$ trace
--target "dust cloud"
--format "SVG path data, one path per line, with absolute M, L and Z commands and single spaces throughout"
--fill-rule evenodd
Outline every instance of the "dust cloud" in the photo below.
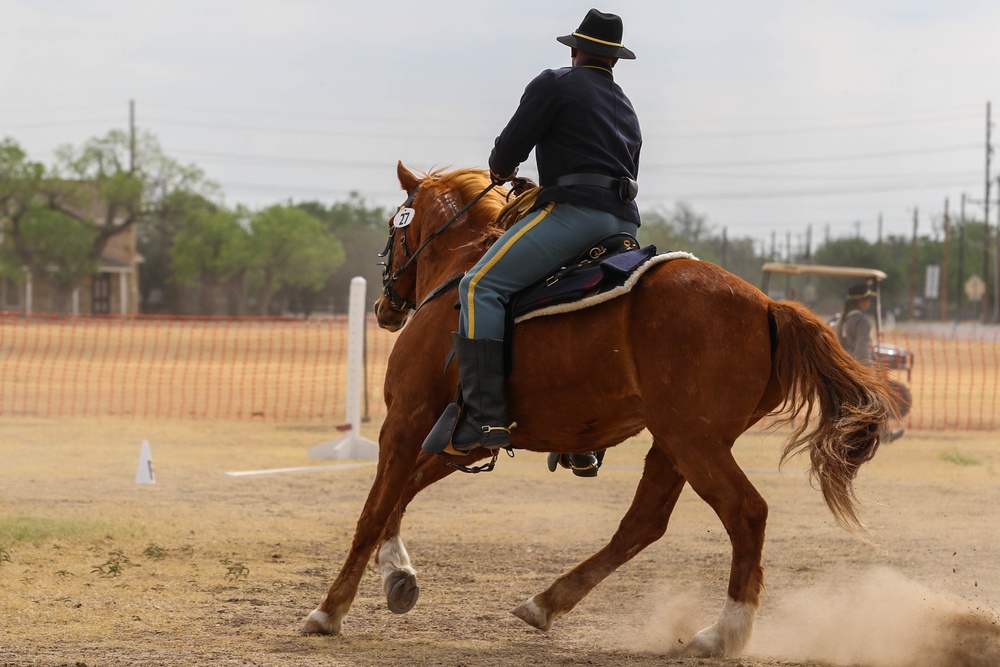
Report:
M 746 652 L 747 657 L 763 664 L 813 664 L 860 667 L 1000 667 L 1000 620 L 994 610 L 971 607 L 965 602 L 934 591 L 888 568 L 877 568 L 864 573 L 848 572 L 778 596 L 773 590 L 766 593 L 753 638 Z M 715 621 L 722 605 L 712 611 L 706 603 L 712 596 L 694 588 L 678 592 L 672 586 L 663 586 L 643 599 L 641 621 L 622 619 L 608 628 L 609 642 L 634 651 L 667 655 L 679 653 L 695 633 Z
M 755 637 L 748 649 L 748 654 L 800 661 L 816 661 L 834 665 L 862 665 L 867 667 L 995 667 L 1000 664 L 1000 621 L 993 610 L 974 608 L 959 600 L 933 591 L 890 569 L 880 568 L 861 575 L 849 574 L 835 580 L 828 580 L 777 599 L 768 594 L 765 600 L 768 610 L 759 617 Z

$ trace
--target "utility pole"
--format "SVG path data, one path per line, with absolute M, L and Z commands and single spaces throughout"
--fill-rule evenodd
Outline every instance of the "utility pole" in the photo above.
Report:
M 134 100 L 129 100 L 129 139 L 130 161 L 130 174 L 134 174 L 136 167 L 136 136 L 135 113 L 135 104 Z
M 878 218 L 877 229 L 877 244 L 881 246 L 882 242 L 883 228 L 883 219 L 882 212 L 879 212 Z
M 950 225 L 949 212 L 949 199 L 946 197 L 944 209 L 944 236 L 942 254 L 942 261 L 940 287 L 941 292 L 940 299 L 940 318 L 943 322 L 947 320 L 948 285 L 949 285 L 948 276 L 949 240 Z
M 811 263 L 812 259 L 812 252 L 811 248 L 812 244 L 812 226 L 811 224 L 807 226 L 806 234 L 805 251 L 805 263 Z
M 990 245 L 989 240 L 990 230 L 989 219 L 990 203 L 992 146 L 991 141 L 991 104 L 988 100 L 986 110 L 986 139 L 985 162 L 985 181 L 984 214 L 983 253 L 983 279 L 987 287 L 987 292 L 983 297 L 982 305 L 983 323 L 988 320 L 987 310 L 990 289 L 989 256 Z
M 916 281 L 917 242 L 918 214 L 918 208 L 914 208 L 913 231 L 911 246 L 910 278 L 909 283 L 909 318 L 911 321 L 915 319 Z
M 963 192 L 961 201 L 959 234 L 958 279 L 956 294 L 958 299 L 958 305 L 956 322 L 960 322 L 963 314 L 963 303 L 965 275 L 964 276 L 965 260 L 964 256 L 965 246 L 965 241 L 964 237 L 965 227 L 965 195 Z
M 997 198 L 998 226 L 997 233 L 994 235 L 996 250 L 994 265 L 993 313 L 993 322 L 996 323 L 1000 322 L 1000 175 L 997 178 Z

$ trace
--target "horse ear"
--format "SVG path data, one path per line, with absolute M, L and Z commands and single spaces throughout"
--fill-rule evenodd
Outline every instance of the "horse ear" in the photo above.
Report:
M 397 175 L 401 186 L 403 190 L 409 193 L 419 184 L 420 180 L 399 161 L 397 165 Z

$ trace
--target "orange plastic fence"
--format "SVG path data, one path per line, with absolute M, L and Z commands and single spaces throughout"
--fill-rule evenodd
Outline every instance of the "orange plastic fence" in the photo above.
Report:
M 322 319 L 131 317 L 76 317 L 0 312 L 0 415 L 60 416 L 121 416 L 145 419 L 261 419 L 267 421 L 340 424 L 345 419 L 347 336 L 347 317 Z M 897 370 L 892 375 L 910 385 L 914 407 L 904 423 L 908 428 L 930 430 L 992 430 L 1000 427 L 1000 332 L 896 332 L 886 332 L 883 341 L 913 351 L 915 360 L 910 381 Z M 365 413 L 376 419 L 383 414 L 382 383 L 394 335 L 380 329 L 370 317 L 366 327 Z
M 912 411 L 905 421 L 908 427 L 927 430 L 974 430 L 989 431 L 1000 428 L 1000 329 L 963 329 L 959 328 L 952 331 L 922 332 L 891 331 L 884 334 L 884 342 L 904 348 L 915 354 L 911 380 L 907 382 L 905 373 L 893 371 L 893 377 L 909 385 L 913 396 Z
M 0 313 L 0 415 L 63 416 L 121 416 L 148 419 L 261 419 L 270 421 L 339 423 L 344 422 L 346 393 L 347 317 L 322 319 L 131 317 L 79 317 L 9 313 Z M 379 329 L 372 320 L 366 328 L 366 385 L 363 404 L 374 416 L 384 412 L 382 381 L 393 336 Z

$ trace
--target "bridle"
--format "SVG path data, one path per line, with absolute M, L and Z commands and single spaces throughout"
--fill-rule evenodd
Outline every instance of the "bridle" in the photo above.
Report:
M 404 271 L 413 263 L 420 252 L 435 238 L 443 232 L 498 184 L 491 182 L 488 186 L 459 210 L 448 220 L 424 240 L 411 254 L 406 239 L 406 230 L 408 225 L 400 226 L 390 223 L 389 235 L 385 249 L 377 256 L 386 260 L 379 263 L 383 268 L 383 293 L 391 309 L 401 312 L 417 309 L 417 302 L 400 296 L 394 286 Z M 398 229 L 400 233 L 400 244 L 407 259 L 394 271 L 391 266 L 393 240 Z M 418 184 L 408 195 L 407 199 L 397 210 L 397 214 L 404 210 L 410 208 L 419 189 Z

